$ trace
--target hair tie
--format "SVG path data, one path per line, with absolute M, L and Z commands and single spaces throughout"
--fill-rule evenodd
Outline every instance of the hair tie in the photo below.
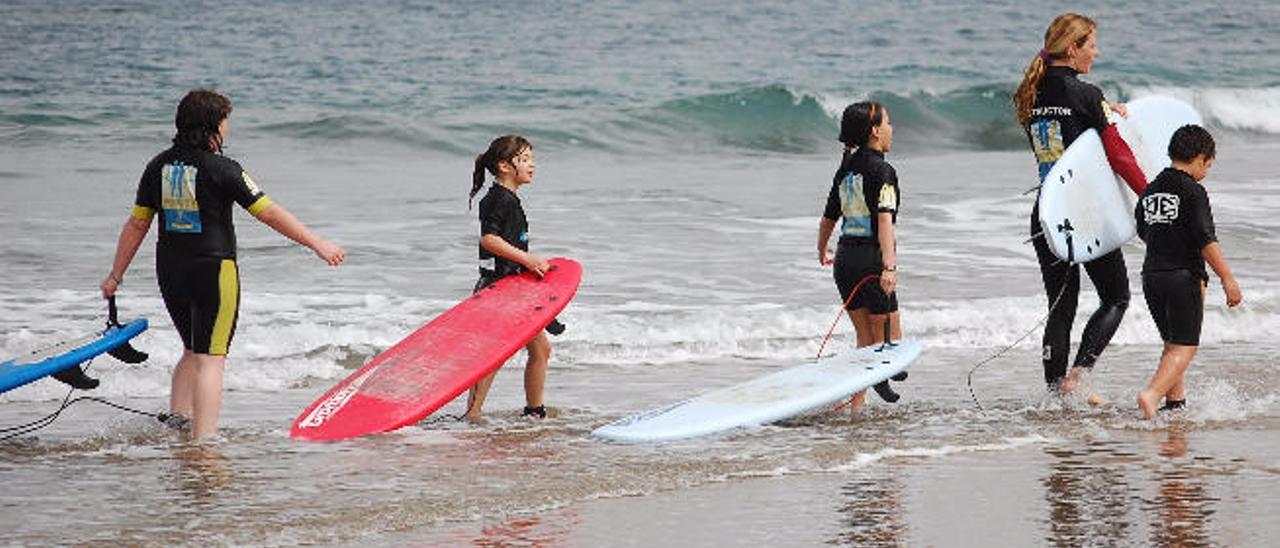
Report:
M 1044 62 L 1048 63 L 1050 60 L 1051 54 L 1044 49 L 1040 49 L 1038 53 L 1038 57 Z

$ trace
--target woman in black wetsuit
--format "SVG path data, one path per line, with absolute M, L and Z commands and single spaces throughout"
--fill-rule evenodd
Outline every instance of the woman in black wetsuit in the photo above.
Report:
M 1055 18 L 1045 33 L 1044 46 L 1028 67 L 1013 100 L 1019 124 L 1025 129 L 1038 163 L 1041 181 L 1070 144 L 1087 129 L 1094 129 L 1105 135 L 1111 125 L 1108 119 L 1112 111 L 1127 117 L 1127 111 L 1122 104 L 1108 104 L 1098 88 L 1077 78 L 1078 74 L 1087 74 L 1098 54 L 1096 24 L 1091 18 L 1072 13 L 1065 13 Z M 1070 373 L 1067 369 L 1072 324 L 1076 313 L 1080 279 L 1078 266 L 1061 261 L 1050 250 L 1039 228 L 1038 199 L 1030 218 L 1031 234 L 1050 308 L 1043 339 L 1043 365 L 1045 382 L 1065 393 L 1072 391 L 1084 372 L 1091 369 L 1120 324 L 1130 298 L 1128 278 L 1122 254 L 1119 249 L 1084 264 L 1102 302 L 1088 321 Z M 1126 146 L 1114 146 L 1105 138 L 1112 167 L 1132 186 L 1145 188 L 1146 183 Z

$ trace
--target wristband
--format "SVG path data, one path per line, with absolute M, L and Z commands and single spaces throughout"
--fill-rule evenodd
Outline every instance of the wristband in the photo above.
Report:
M 897 272 L 897 267 L 895 264 L 894 266 L 883 268 L 883 271 L 888 272 Z
M 121 277 L 117 277 L 114 273 L 115 272 L 109 272 L 108 277 L 110 279 L 116 282 L 117 285 L 122 285 L 123 281 Z

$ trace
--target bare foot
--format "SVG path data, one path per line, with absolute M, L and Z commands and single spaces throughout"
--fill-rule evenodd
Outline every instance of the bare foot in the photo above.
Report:
M 463 415 L 462 420 L 474 425 L 480 426 L 484 425 L 486 421 L 481 415 L 477 413 L 478 414 L 467 414 Z
M 1099 407 L 1107 403 L 1105 399 L 1098 394 L 1094 393 L 1088 397 L 1086 401 L 1089 406 L 1094 407 Z
M 1082 377 L 1086 371 L 1086 368 L 1080 367 L 1072 367 L 1059 383 L 1059 388 L 1060 394 L 1065 395 L 1072 393 L 1078 386 Z
M 1160 401 L 1161 395 L 1155 393 L 1150 390 L 1144 390 L 1137 396 L 1137 402 L 1139 407 L 1142 411 L 1147 419 L 1153 419 L 1157 411 L 1157 404 Z
M 848 401 L 851 417 L 854 416 L 865 401 L 867 392 L 863 391 L 852 396 Z

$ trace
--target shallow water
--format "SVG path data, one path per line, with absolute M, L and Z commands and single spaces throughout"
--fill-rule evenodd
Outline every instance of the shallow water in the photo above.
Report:
M 615 18 L 616 5 L 567 3 L 525 11 L 529 28 L 556 27 L 566 10 L 618 26 L 564 25 L 585 30 L 583 50 L 564 49 L 561 34 L 507 43 L 484 31 L 507 14 L 410 3 L 360 7 L 352 18 L 322 17 L 337 7 L 322 3 L 289 27 L 294 11 L 271 2 L 225 6 L 244 40 L 233 46 L 191 24 L 158 26 L 173 8 L 142 3 L 93 7 L 80 34 L 66 34 L 68 4 L 0 6 L 0 42 L 25 55 L 0 60 L 0 330 L 0 357 L 95 329 L 105 318 L 97 293 L 142 167 L 168 140 L 172 104 L 190 85 L 219 85 L 237 102 L 228 150 L 277 201 L 350 252 L 348 262 L 335 270 L 238 213 L 243 306 L 227 374 L 221 435 L 210 444 L 185 444 L 153 420 L 87 401 L 75 403 L 47 428 L 0 444 L 0 528 L 6 543 L 548 545 L 891 544 L 920 545 L 1261 545 L 1273 538 L 1280 453 L 1269 442 L 1280 428 L 1276 367 L 1278 280 L 1275 94 L 1280 78 L 1269 33 L 1277 8 L 1263 2 L 1202 14 L 1204 33 L 1236 38 L 1206 42 L 1186 68 L 1154 55 L 1141 42 L 1191 44 L 1176 10 L 1138 27 L 1142 6 L 1096 7 L 1111 34 L 1093 79 L 1121 98 L 1159 91 L 1192 98 L 1219 139 L 1219 158 L 1207 183 L 1222 243 L 1245 292 L 1245 305 L 1229 311 L 1216 284 L 1209 287 L 1202 350 L 1188 373 L 1189 410 L 1150 422 L 1140 420 L 1132 399 L 1153 371 L 1160 347 L 1137 282 L 1142 247 L 1125 247 L 1135 301 L 1089 384 L 1110 402 L 1099 409 L 1043 395 L 1037 348 L 1045 303 L 1026 231 L 1035 166 L 1008 118 L 1006 97 L 1045 18 L 996 3 L 976 8 L 990 24 L 905 41 L 917 26 L 951 28 L 959 7 L 928 3 L 880 11 L 863 48 L 903 51 L 900 65 L 876 67 L 812 31 L 839 24 L 822 9 L 756 12 L 737 6 L 688 12 L 658 3 Z M 541 423 L 520 419 L 522 356 L 500 372 L 482 425 L 457 424 L 458 401 L 423 423 L 394 433 L 338 443 L 304 444 L 286 438 L 291 419 L 335 382 L 468 294 L 475 278 L 476 226 L 464 199 L 474 154 L 496 133 L 529 132 L 538 148 L 538 178 L 521 192 L 538 254 L 579 259 L 586 273 L 554 347 L 547 398 L 559 415 Z M 901 144 L 889 156 L 902 181 L 900 280 L 904 329 L 926 345 L 896 406 L 873 401 L 856 416 L 828 413 L 708 438 L 655 446 L 606 444 L 588 437 L 592 429 L 623 416 L 777 370 L 811 357 L 839 308 L 829 271 L 817 265 L 814 236 L 835 162 L 835 114 L 849 98 L 871 94 L 890 103 Z M 146 316 L 153 326 L 135 342 L 153 358 L 133 367 L 101 357 L 89 370 L 104 381 L 94 395 L 150 412 L 164 410 L 177 342 L 155 287 L 153 238 L 138 253 L 119 298 L 124 317 Z M 0 395 L 0 428 L 55 412 L 67 391 L 54 381 L 43 381 Z M 737 34 L 705 32 L 727 17 L 757 38 L 736 57 Z M 481 86 L 531 64 L 526 86 Z M 703 63 L 676 54 L 707 43 L 720 54 Z M 171 39 L 185 31 L 209 46 L 204 56 Z M 100 51 L 102 73 L 77 69 L 90 51 Z M 1096 296 L 1082 292 L 1076 339 Z M 849 326 L 840 324 L 833 346 L 852 344 Z M 479 18 L 476 25 L 439 23 L 448 15 Z M 310 47 L 291 32 L 322 37 Z

